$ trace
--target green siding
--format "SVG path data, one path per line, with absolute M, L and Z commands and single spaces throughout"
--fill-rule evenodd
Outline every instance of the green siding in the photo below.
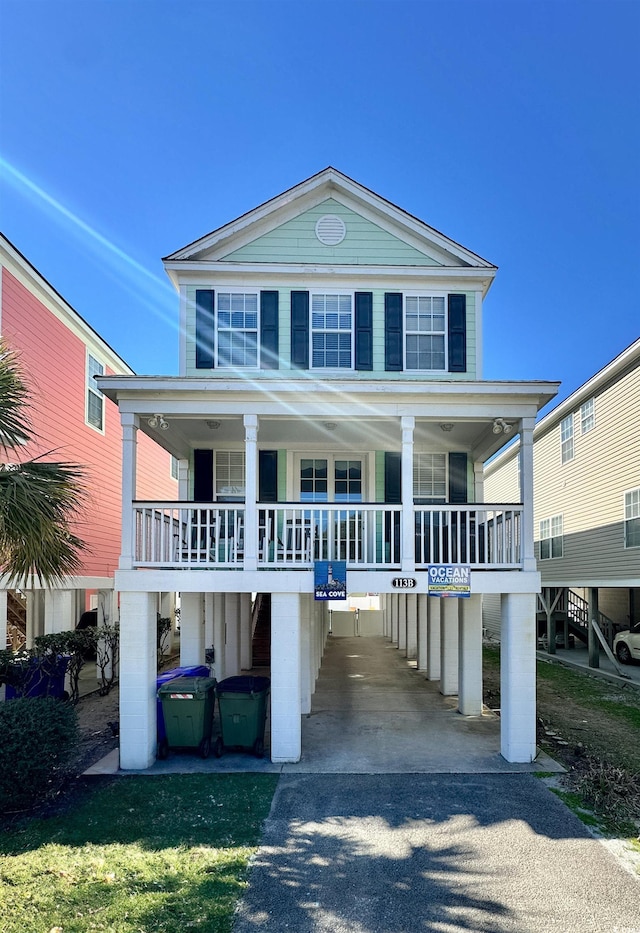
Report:
M 442 264 L 433 258 L 414 248 L 333 199 L 328 199 L 315 207 L 244 246 L 224 256 L 224 260 L 243 262 L 304 262 L 311 263 L 408 265 L 437 266 Z M 346 226 L 346 235 L 343 241 L 335 246 L 325 246 L 319 242 L 315 234 L 315 226 L 318 219 L 327 214 L 334 214 L 341 217 Z

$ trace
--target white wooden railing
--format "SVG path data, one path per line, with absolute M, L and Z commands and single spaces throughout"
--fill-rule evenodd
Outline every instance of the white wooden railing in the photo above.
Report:
M 292 504 L 257 505 L 257 566 L 261 569 L 309 569 L 318 560 L 345 560 L 351 569 L 399 569 L 402 563 L 402 509 L 399 505 L 367 504 Z M 243 568 L 245 553 L 245 503 L 219 505 L 210 503 L 138 502 L 133 505 L 133 567 L 138 568 Z M 467 564 L 478 569 L 522 569 L 521 529 L 523 507 L 519 505 L 456 505 L 418 506 L 414 508 L 411 561 L 419 571 L 430 564 L 453 563 Z

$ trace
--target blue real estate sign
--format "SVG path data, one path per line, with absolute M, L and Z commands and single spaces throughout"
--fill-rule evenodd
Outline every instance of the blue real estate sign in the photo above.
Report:
M 347 596 L 346 579 L 346 561 L 316 561 L 314 568 L 314 600 L 346 600 Z
M 463 565 L 443 565 L 429 565 L 428 570 L 428 595 L 433 596 L 466 598 L 471 596 L 470 579 L 470 567 Z

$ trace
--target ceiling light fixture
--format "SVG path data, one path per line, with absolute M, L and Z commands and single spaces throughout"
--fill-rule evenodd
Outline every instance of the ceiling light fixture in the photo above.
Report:
M 324 427 L 329 431 L 334 431 L 337 427 L 337 423 L 333 422 L 324 422 Z
M 159 413 L 155 413 L 152 417 L 148 419 L 148 425 L 152 428 L 157 428 L 164 431 L 168 430 L 169 426 L 168 422 L 165 420 L 163 415 Z
M 208 420 L 205 422 L 207 427 L 212 430 L 217 430 L 220 426 L 221 422 L 217 420 Z
M 498 435 L 502 433 L 507 434 L 512 433 L 513 425 L 507 422 L 501 418 L 494 419 L 492 430 L 495 435 Z
M 454 427 L 454 423 L 440 423 L 440 427 L 443 432 L 447 432 L 447 433 L 452 431 Z

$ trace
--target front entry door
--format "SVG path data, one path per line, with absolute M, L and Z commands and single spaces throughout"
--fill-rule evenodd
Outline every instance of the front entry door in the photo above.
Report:
M 356 456 L 332 455 L 328 457 L 300 457 L 299 488 L 300 501 L 304 503 L 334 503 L 338 506 L 348 503 L 362 502 L 364 489 L 363 458 Z M 329 558 L 354 561 L 361 558 L 362 548 L 363 521 L 361 511 L 340 507 L 329 512 L 311 510 L 305 514 L 304 523 L 309 539 L 313 556 L 316 560 Z

